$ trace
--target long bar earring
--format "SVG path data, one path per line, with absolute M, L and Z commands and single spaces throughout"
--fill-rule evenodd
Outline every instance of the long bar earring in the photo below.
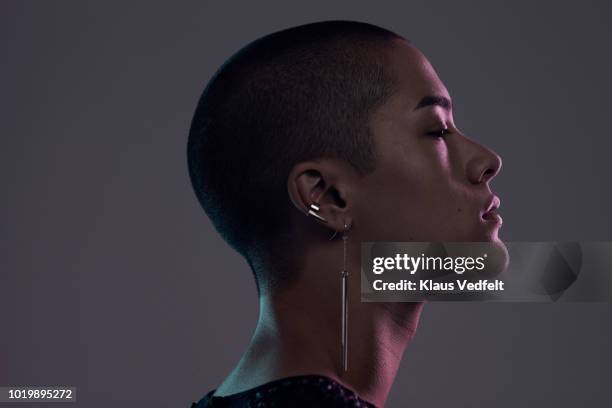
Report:
M 342 237 L 343 243 L 343 268 L 341 272 L 342 304 L 341 308 L 342 312 L 341 319 L 341 348 L 342 354 L 341 358 L 342 362 L 342 371 L 347 372 L 348 354 L 348 281 L 349 273 L 347 269 L 347 244 L 348 236 L 346 233 L 348 228 L 345 223 Z

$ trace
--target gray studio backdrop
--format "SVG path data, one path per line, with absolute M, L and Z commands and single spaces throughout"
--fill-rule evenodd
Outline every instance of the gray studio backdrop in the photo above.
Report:
M 168 2 L 4 1 L 0 3 L 1 142 L 0 385 L 76 385 L 79 407 L 186 407 L 219 383 L 237 361 L 256 323 L 258 302 L 248 267 L 215 233 L 191 191 L 186 169 L 185 144 L 192 113 L 202 88 L 218 66 L 235 50 L 256 37 L 288 26 L 325 19 L 355 19 L 382 25 L 408 37 L 429 56 L 455 100 L 457 124 L 466 134 L 494 148 L 504 159 L 504 167 L 492 186 L 502 200 L 504 240 L 611 240 L 610 127 L 612 10 L 609 2 L 398 1 L 394 2 L 313 1 L 293 2 Z M 612 351 L 611 304 L 427 304 L 416 339 L 408 348 L 387 406 L 611 407 Z

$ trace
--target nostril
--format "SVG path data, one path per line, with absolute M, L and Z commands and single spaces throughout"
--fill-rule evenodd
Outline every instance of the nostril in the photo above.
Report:
M 493 177 L 495 173 L 495 172 L 493 169 L 489 168 L 483 174 L 481 178 L 481 181 L 487 181 Z

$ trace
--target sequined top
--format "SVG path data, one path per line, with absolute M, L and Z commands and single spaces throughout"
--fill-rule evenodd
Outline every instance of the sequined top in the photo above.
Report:
M 296 408 L 316 407 L 321 408 L 352 408 L 356 407 L 367 408 L 376 408 L 374 405 L 358 397 L 356 393 L 333 380 L 321 375 L 300 375 L 272 381 L 245 391 L 225 396 L 213 396 L 214 390 L 205 395 L 199 402 L 191 404 L 191 408 L 281 408 L 285 407 Z

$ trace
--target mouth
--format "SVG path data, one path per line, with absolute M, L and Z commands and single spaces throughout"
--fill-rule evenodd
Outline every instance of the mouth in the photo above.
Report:
M 496 225 L 500 225 L 500 227 L 503 222 L 503 220 L 498 213 L 497 210 L 501 204 L 500 200 L 497 196 L 493 195 L 489 199 L 486 205 L 481 213 L 481 218 L 484 222 Z

